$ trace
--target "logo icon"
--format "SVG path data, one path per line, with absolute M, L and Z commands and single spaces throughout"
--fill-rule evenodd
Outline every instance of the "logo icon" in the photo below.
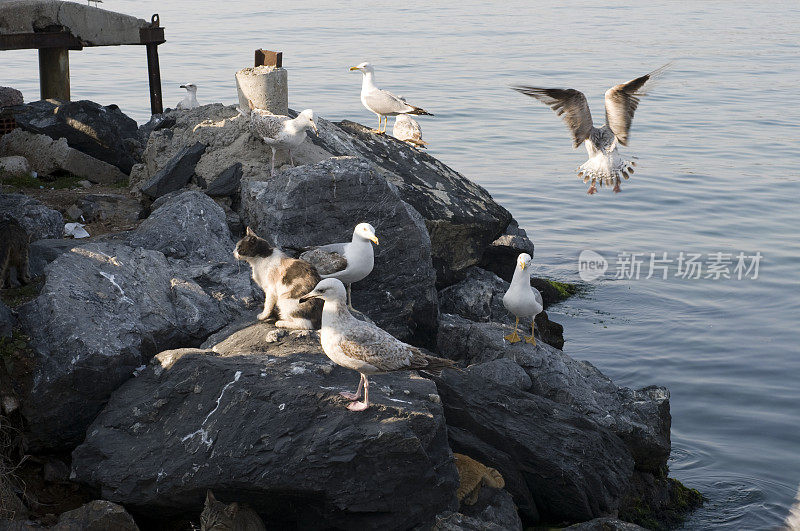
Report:
M 602 277 L 608 268 L 608 262 L 602 255 L 592 250 L 582 250 L 579 256 L 578 263 L 578 272 L 581 279 L 586 282 L 592 281 Z

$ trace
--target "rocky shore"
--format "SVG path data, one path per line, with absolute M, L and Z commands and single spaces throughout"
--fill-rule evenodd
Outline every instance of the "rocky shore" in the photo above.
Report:
M 589 363 L 563 353 L 563 328 L 542 313 L 537 317 L 538 345 L 503 341 L 513 320 L 501 305 L 516 255 L 535 248 L 508 211 L 478 185 L 427 154 L 354 123 L 317 120 L 318 129 L 294 155 L 295 167 L 286 166 L 269 178 L 271 150 L 248 132 L 247 121 L 234 107 L 215 104 L 184 111 L 170 111 L 137 129 L 121 111 L 89 102 L 35 103 L 11 107 L 20 128 L 0 138 L 0 157 L 25 155 L 35 170 L 47 163 L 50 172 L 86 158 L 48 158 L 44 152 L 23 152 L 23 145 L 58 145 L 91 158 L 85 178 L 98 186 L 129 176 L 129 188 L 74 204 L 82 216 L 135 212 L 123 230 L 109 230 L 85 240 L 62 239 L 63 223 L 76 213 L 5 187 L 0 203 L 30 234 L 32 271 L 38 293 L 0 305 L 0 379 L 3 411 L 0 417 L 0 529 L 76 529 L 89 520 L 103 529 L 189 529 L 196 524 L 209 488 L 219 500 L 250 505 L 270 528 L 331 529 L 516 529 L 536 525 L 589 529 L 669 528 L 702 497 L 667 477 L 671 422 L 668 389 L 655 386 L 638 389 L 620 388 Z M 248 226 L 295 257 L 318 244 L 348 240 L 355 224 L 370 221 L 380 239 L 371 276 L 353 285 L 353 305 L 394 336 L 458 362 L 460 369 L 432 378 L 412 372 L 375 376 L 372 408 L 359 414 L 346 410 L 338 392 L 356 386 L 357 375 L 333 364 L 322 352 L 317 331 L 286 331 L 256 320 L 264 295 L 250 278 L 250 268 L 233 258 L 234 243 Z M 474 501 L 457 497 L 460 479 L 452 452 L 468 456 L 502 474 L 504 488 L 483 485 Z M 564 294 L 544 279 L 538 279 L 547 307 Z M 75 131 L 76 116 L 96 128 Z M 276 167 L 287 163 L 279 151 Z

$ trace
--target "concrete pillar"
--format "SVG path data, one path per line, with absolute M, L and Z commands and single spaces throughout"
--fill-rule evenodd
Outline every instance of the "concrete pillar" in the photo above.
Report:
M 66 101 L 70 101 L 70 83 L 68 50 L 65 48 L 40 48 L 39 54 L 40 95 L 42 99 L 54 98 Z
M 253 102 L 255 108 L 264 109 L 278 115 L 288 115 L 288 74 L 286 70 L 280 67 L 261 66 L 252 68 L 246 68 L 237 72 L 235 77 L 240 107 L 244 110 L 249 110 L 248 99 Z

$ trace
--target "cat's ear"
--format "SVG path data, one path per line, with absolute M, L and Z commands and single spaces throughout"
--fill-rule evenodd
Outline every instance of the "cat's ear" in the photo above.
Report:
M 209 489 L 207 492 L 205 503 L 206 505 L 210 505 L 216 502 L 216 500 L 214 496 L 212 491 Z
M 246 234 L 249 236 L 257 236 L 253 230 L 248 226 L 246 229 Z
M 238 507 L 239 509 L 238 503 L 234 502 L 225 507 L 225 512 L 231 519 L 235 518 L 238 512 Z

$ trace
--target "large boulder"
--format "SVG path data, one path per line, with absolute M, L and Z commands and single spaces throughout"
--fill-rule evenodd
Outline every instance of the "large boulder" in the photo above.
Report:
M 105 500 L 95 500 L 75 509 L 61 514 L 56 525 L 50 528 L 55 531 L 139 531 L 138 527 L 130 514 L 121 505 Z
M 505 307 L 503 303 L 503 297 L 510 284 L 493 273 L 477 267 L 471 267 L 466 272 L 466 276 L 463 280 L 440 291 L 440 310 L 444 313 L 456 314 L 473 321 L 502 323 L 511 326 L 515 324 L 515 318 Z M 541 340 L 559 349 L 564 347 L 563 326 L 550 320 L 546 311 L 542 311 L 536 317 L 536 330 Z M 530 319 L 524 318 L 520 320 L 520 329 L 527 334 L 530 329 Z
M 534 257 L 534 244 L 528 237 L 526 231 L 520 228 L 516 220 L 512 220 L 509 224 L 504 233 L 491 243 L 485 250 L 479 265 L 483 268 L 491 271 L 507 282 L 511 281 L 516 264 L 516 260 L 520 253 L 526 253 Z
M 316 332 L 292 332 L 258 352 L 240 351 L 220 355 L 211 350 L 187 349 L 161 352 L 139 376 L 120 387 L 87 432 L 86 441 L 73 452 L 73 479 L 99 489 L 103 497 L 150 516 L 193 515 L 200 513 L 207 488 L 219 497 L 248 504 L 263 516 L 269 527 L 313 529 L 406 529 L 431 520 L 438 512 L 456 509 L 457 474 L 447 442 L 447 432 L 434 383 L 413 373 L 397 373 L 374 377 L 371 397 L 373 404 L 366 412 L 353 414 L 338 393 L 356 387 L 358 374 L 332 364 L 321 352 Z M 270 326 L 260 322 L 253 326 L 262 331 Z
M 618 509 L 621 499 L 629 489 L 634 463 L 623 441 L 612 432 L 567 406 L 509 385 L 494 382 L 490 385 L 471 367 L 462 372 L 446 371 L 436 381 L 444 409 L 453 451 L 466 454 L 500 472 L 521 513 L 530 521 L 582 521 L 612 513 Z
M 6 87 L 2 86 L 4 87 L 0 87 L 0 108 L 4 107 L 20 105 L 24 103 L 22 92 L 18 90 L 11 87 Z
M 146 182 L 141 187 L 142 193 L 153 199 L 181 189 L 195 176 L 195 168 L 206 148 L 200 141 L 194 144 L 183 148 L 162 168 Z
M 23 194 L 0 194 L 0 212 L 7 214 L 16 219 L 19 224 L 25 229 L 31 241 L 47 238 L 62 238 L 64 227 L 63 217 L 58 211 L 51 209 L 38 200 Z
M 387 179 L 398 188 L 401 198 L 415 208 L 425 220 L 431 239 L 434 265 L 437 275 L 437 284 L 442 287 L 462 277 L 468 267 L 478 264 L 486 248 L 504 231 L 511 221 L 511 213 L 494 201 L 486 190 L 427 153 L 413 148 L 388 135 L 376 135 L 362 125 L 347 120 L 335 124 L 339 131 L 327 127 L 319 136 L 311 137 L 313 141 L 334 155 L 354 155 L 370 161 L 382 169 Z
M 525 343 L 510 344 L 502 340 L 507 331 L 499 323 L 478 323 L 453 315 L 443 314 L 440 323 L 437 348 L 440 355 L 469 364 L 480 364 L 504 358 L 512 360 L 524 369 L 532 382 L 528 392 L 567 406 L 577 413 L 610 430 L 625 442 L 638 470 L 658 473 L 664 469 L 671 450 L 669 391 L 663 387 L 652 386 L 634 390 L 617 386 L 589 362 L 575 360 L 561 351 L 541 342 L 535 347 Z
M 563 531 L 646 531 L 646 529 L 635 524 L 610 517 L 603 517 L 565 527 Z
M 65 102 L 57 100 L 41 100 L 12 108 L 13 115 L 20 128 L 33 133 L 46 135 L 55 140 L 65 138 L 69 146 L 95 158 L 117 167 L 125 174 L 129 174 L 133 165 L 140 159 L 142 147 L 137 123 L 125 114 L 115 105 L 103 106 L 87 100 Z
M 20 321 L 31 340 L 35 362 L 30 394 L 23 399 L 23 413 L 28 422 L 30 443 L 35 448 L 69 448 L 82 440 L 85 428 L 103 406 L 113 390 L 131 377 L 132 373 L 158 351 L 178 346 L 197 345 L 213 332 L 225 325 L 226 319 L 219 302 L 160 252 L 116 244 L 86 244 L 63 254 L 45 268 L 47 279 L 38 298 L 19 309 Z
M 0 299 L 0 341 L 4 338 L 10 338 L 12 335 L 13 329 L 16 324 L 16 318 L 10 308 Z
M 435 275 L 431 261 L 431 243 L 424 223 L 418 212 L 401 199 L 396 188 L 376 172 L 372 164 L 350 157 L 342 157 L 284 171 L 267 181 L 250 181 L 242 183 L 242 206 L 245 222 L 261 236 L 283 249 L 298 250 L 311 246 L 350 241 L 354 227 L 361 222 L 369 222 L 375 227 L 380 243 L 375 249 L 375 267 L 368 277 L 352 286 L 353 305 L 382 327 L 400 339 L 418 344 L 432 344 L 437 324 L 438 312 Z

